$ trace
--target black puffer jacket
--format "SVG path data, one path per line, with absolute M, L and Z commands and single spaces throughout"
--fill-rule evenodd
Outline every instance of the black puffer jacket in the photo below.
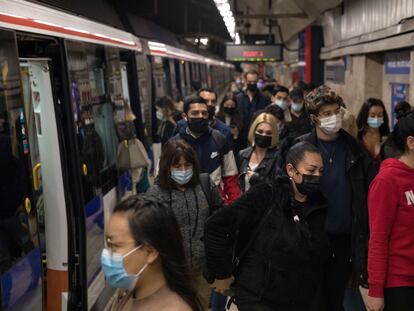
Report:
M 273 181 L 275 177 L 276 173 L 277 147 L 267 149 L 265 156 L 261 162 L 258 166 L 254 171 L 255 173 L 250 179 L 249 183 L 252 185 L 262 182 Z M 244 192 L 246 188 L 245 181 L 245 176 L 249 168 L 248 168 L 251 156 L 254 150 L 254 147 L 247 147 L 239 152 L 238 161 L 239 177 L 239 181 L 241 189 Z
M 370 157 L 356 140 L 344 130 L 340 130 L 339 134 L 344 138 L 348 147 L 346 157 L 346 168 L 352 189 L 352 209 L 353 213 L 352 226 L 352 260 L 353 264 L 352 283 L 354 286 L 361 285 L 367 285 L 367 251 L 369 235 L 368 219 L 367 198 L 369 186 L 377 172 Z M 307 141 L 317 146 L 318 140 L 315 128 L 313 131 L 298 138 L 298 141 Z
M 321 194 L 312 197 L 307 204 L 300 207 L 293 202 L 291 192 L 291 181 L 286 177 L 278 177 L 274 183 L 268 183 L 254 186 L 236 202 L 230 206 L 222 209 L 208 219 L 205 230 L 205 243 L 208 269 L 213 278 L 222 279 L 229 277 L 232 273 L 232 247 L 234 238 L 237 234 L 237 248 L 242 249 L 254 233 L 272 205 L 272 210 L 256 236 L 240 265 L 236 288 L 236 302 L 240 303 L 259 302 L 274 307 L 278 305 L 304 305 L 309 303 L 314 295 L 322 276 L 322 267 L 329 259 L 329 251 L 328 238 L 324 230 L 324 225 L 326 214 L 326 202 Z M 299 215 L 300 222 L 293 221 L 295 214 Z M 237 294 L 241 292 L 246 293 L 242 297 Z

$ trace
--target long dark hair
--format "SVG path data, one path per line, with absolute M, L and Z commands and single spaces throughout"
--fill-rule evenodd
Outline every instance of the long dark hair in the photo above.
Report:
M 193 175 L 190 181 L 185 185 L 188 187 L 192 187 L 200 183 L 199 175 L 200 173 L 200 168 L 198 160 L 195 152 L 191 146 L 183 140 L 174 138 L 168 141 L 163 146 L 161 155 L 159 163 L 159 179 L 158 183 L 161 188 L 169 190 L 176 189 L 178 185 L 169 177 L 171 176 L 170 171 L 172 166 L 178 163 L 182 156 L 186 161 L 192 165 L 193 169 Z
M 380 126 L 379 130 L 381 137 L 388 136 L 390 132 L 389 123 L 389 119 L 384 103 L 380 99 L 372 98 L 368 98 L 364 103 L 361 108 L 357 118 L 358 135 L 358 139 L 362 139 L 365 132 L 368 127 L 367 122 L 369 116 L 369 112 L 372 107 L 377 106 L 382 108 L 384 113 L 384 123 Z
M 229 100 L 233 101 L 235 104 L 236 112 L 232 117 L 232 122 L 231 120 L 232 125 L 235 125 L 239 130 L 242 128 L 243 124 L 241 113 L 238 107 L 238 105 L 237 100 L 235 95 L 231 93 L 227 93 L 223 98 L 220 104 L 220 108 L 218 113 L 217 113 L 216 117 L 222 121 L 225 122 L 224 103 Z
M 407 147 L 406 142 L 407 138 L 410 136 L 414 136 L 414 112 L 412 112 L 407 115 L 400 118 L 395 126 L 393 131 L 392 138 L 400 151 L 405 152 Z
M 128 213 L 129 224 L 129 228 L 137 246 L 142 244 L 151 246 L 158 251 L 161 262 L 162 269 L 168 288 L 176 293 L 190 306 L 192 310 L 199 311 L 203 310 L 201 301 L 195 287 L 195 281 L 187 262 L 181 234 L 174 213 L 170 207 L 158 197 L 150 194 L 143 194 L 130 197 L 118 204 L 114 209 L 114 213 Z

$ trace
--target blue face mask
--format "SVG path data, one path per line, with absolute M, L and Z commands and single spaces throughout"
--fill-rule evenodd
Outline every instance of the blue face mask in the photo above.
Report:
M 180 185 L 184 185 L 188 183 L 191 179 L 193 175 L 193 170 L 191 169 L 187 169 L 189 170 L 171 170 L 171 177 L 176 183 Z
M 368 117 L 367 123 L 371 128 L 378 129 L 384 122 L 384 118 L 376 118 Z
M 112 253 L 107 248 L 103 249 L 101 256 L 101 265 L 106 279 L 112 287 L 125 289 L 132 290 L 135 286 L 138 281 L 139 277 L 146 268 L 147 268 L 148 264 L 145 264 L 144 266 L 137 274 L 129 275 L 126 271 L 123 264 L 123 259 L 131 254 L 138 249 L 142 247 L 142 244 L 124 255 L 116 253 Z

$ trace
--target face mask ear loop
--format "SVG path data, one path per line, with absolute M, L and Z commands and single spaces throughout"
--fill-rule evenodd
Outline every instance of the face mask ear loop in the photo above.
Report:
M 138 272 L 139 273 L 135 274 L 135 276 L 139 276 L 149 265 L 147 262 Z
M 142 244 L 140 245 L 128 252 L 121 257 L 125 258 L 134 252 L 138 249 L 142 248 L 143 245 Z

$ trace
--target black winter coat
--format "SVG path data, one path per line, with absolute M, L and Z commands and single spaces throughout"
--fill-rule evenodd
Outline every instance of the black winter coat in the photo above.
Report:
M 350 135 L 345 130 L 340 130 L 339 135 L 342 135 L 345 140 L 347 145 L 346 168 L 351 185 L 352 191 L 352 209 L 353 213 L 352 226 L 352 260 L 353 264 L 352 279 L 353 286 L 362 285 L 367 285 L 367 253 L 369 234 L 367 200 L 369 186 L 377 172 L 374 166 L 371 158 L 364 150 L 357 140 Z M 315 128 L 313 131 L 298 138 L 298 141 L 307 141 L 317 146 L 318 140 Z
M 243 249 L 257 229 L 263 219 L 267 214 L 268 208 L 273 208 L 267 219 L 262 225 L 249 249 L 240 264 L 236 287 L 236 303 L 262 303 L 275 308 L 279 305 L 305 305 L 311 302 L 322 276 L 322 267 L 329 259 L 329 251 L 328 238 L 324 228 L 326 213 L 326 202 L 321 194 L 311 197 L 308 203 L 299 210 L 293 204 L 291 182 L 287 177 L 278 177 L 274 183 L 268 183 L 254 186 L 237 201 L 230 206 L 222 209 L 208 219 L 205 229 L 205 241 L 207 264 L 211 276 L 217 279 L 223 279 L 229 277 L 232 273 L 232 246 L 237 235 L 237 249 Z M 299 214 L 300 222 L 294 222 L 294 214 Z M 248 293 L 241 296 L 237 294 L 241 292 Z
M 269 182 L 273 181 L 276 175 L 276 171 L 277 147 L 267 149 L 265 156 L 258 166 L 255 170 L 255 174 L 251 177 L 249 182 L 251 186 L 261 182 Z M 239 181 L 241 189 L 244 192 L 246 188 L 245 181 L 245 176 L 249 168 L 249 164 L 251 156 L 254 150 L 254 147 L 247 147 L 239 152 L 238 159 Z

